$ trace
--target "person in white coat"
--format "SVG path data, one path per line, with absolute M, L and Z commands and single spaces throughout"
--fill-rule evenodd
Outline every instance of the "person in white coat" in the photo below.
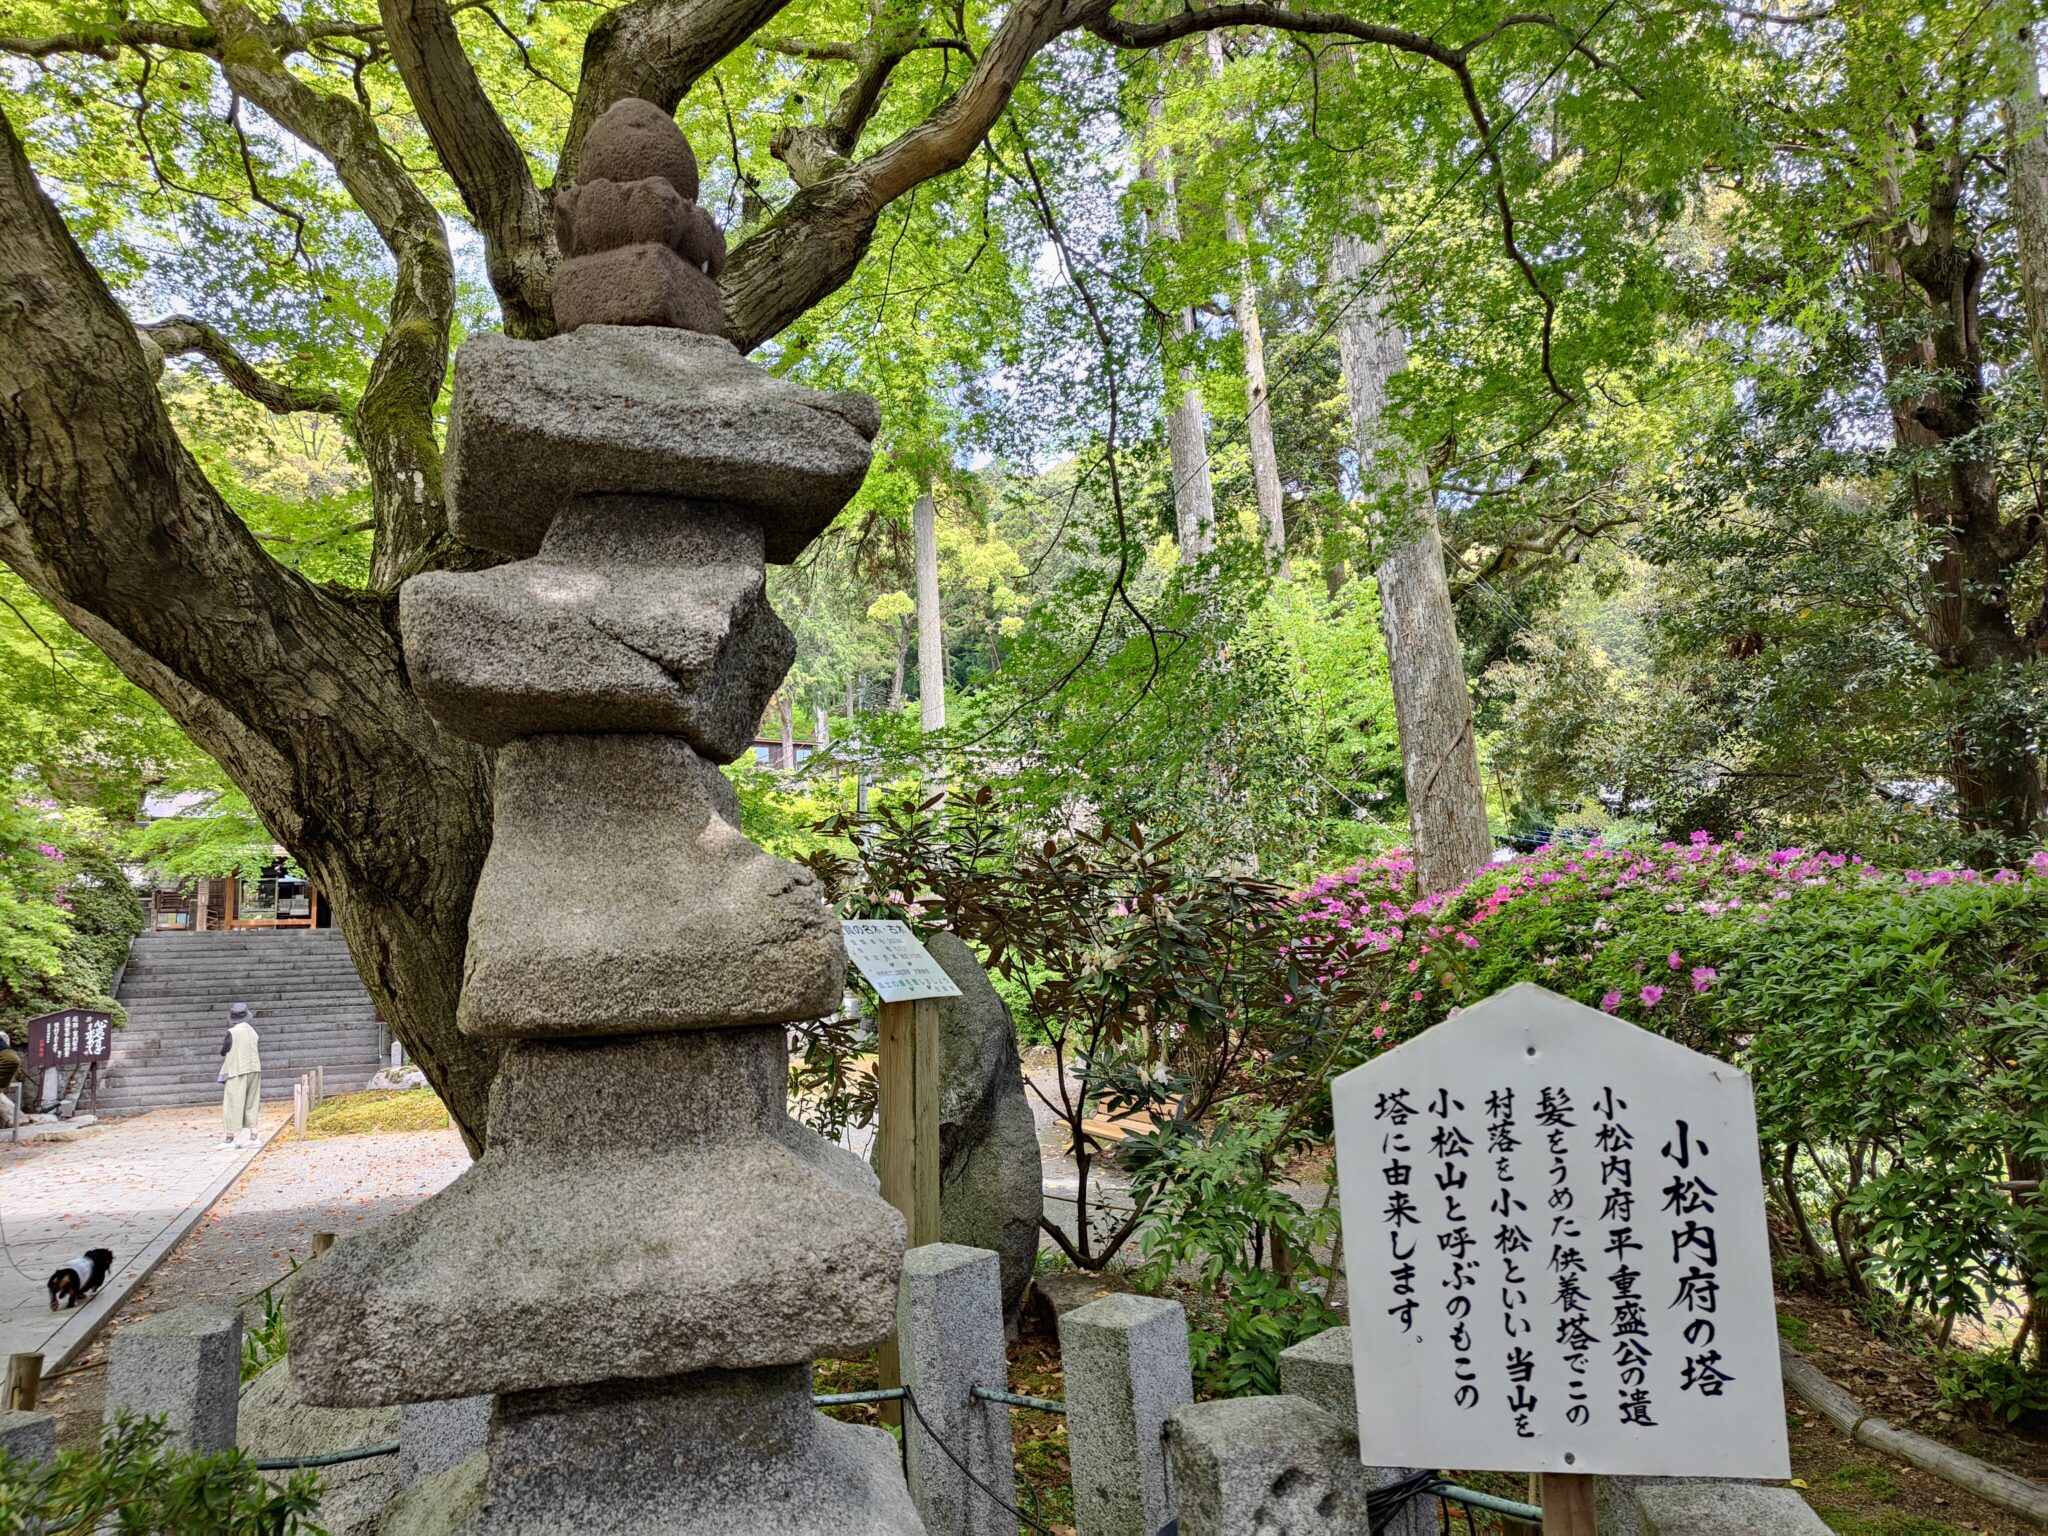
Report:
M 234 1003 L 229 1010 L 229 1028 L 223 1040 L 221 1069 L 217 1080 L 224 1085 L 223 1106 L 225 1133 L 222 1147 L 256 1145 L 261 1086 L 261 1068 L 258 1037 L 247 1004 Z

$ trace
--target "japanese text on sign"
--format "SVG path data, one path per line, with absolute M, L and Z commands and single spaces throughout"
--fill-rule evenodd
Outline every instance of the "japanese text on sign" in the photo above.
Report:
M 902 921 L 858 920 L 841 924 L 848 958 L 884 1002 L 899 1002 L 925 998 L 960 996 L 960 989 L 917 940 Z
M 1527 984 L 1466 1011 L 1337 1080 L 1334 1092 L 1362 1453 L 1374 1464 L 1522 1471 L 1780 1478 L 1789 1472 L 1753 1106 L 1747 1081 L 1736 1069 Z
M 103 1061 L 108 1058 L 111 1038 L 111 1016 L 101 1010 L 70 1009 L 40 1016 L 27 1022 L 27 1065 L 32 1070 L 89 1061 Z

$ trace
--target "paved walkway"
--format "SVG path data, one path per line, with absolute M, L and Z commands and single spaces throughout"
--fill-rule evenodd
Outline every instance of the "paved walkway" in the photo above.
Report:
M 261 1290 L 310 1257 L 313 1234 L 326 1230 L 348 1237 L 427 1198 L 465 1170 L 471 1161 L 459 1134 L 451 1130 L 397 1134 L 368 1134 L 297 1141 L 287 1129 L 234 1183 L 153 1275 L 134 1289 L 115 1321 L 117 1327 L 194 1300 L 232 1305 Z M 58 1415 L 62 1448 L 89 1445 L 96 1434 L 103 1401 L 104 1336 L 78 1355 L 75 1374 L 50 1384 L 40 1405 Z M 253 1303 L 248 1315 L 261 1317 Z
M 40 1351 L 46 1372 L 54 1372 L 81 1349 L 134 1286 L 144 1279 L 254 1158 L 256 1150 L 222 1150 L 219 1109 L 177 1108 L 97 1124 L 68 1137 L 47 1137 L 13 1146 L 0 1140 L 0 1316 L 0 1355 Z M 45 1281 L 57 1267 L 97 1246 L 115 1254 L 115 1267 L 98 1297 L 86 1306 L 51 1312 Z M 262 1116 L 263 1135 L 270 1137 L 289 1120 L 289 1108 L 272 1106 Z

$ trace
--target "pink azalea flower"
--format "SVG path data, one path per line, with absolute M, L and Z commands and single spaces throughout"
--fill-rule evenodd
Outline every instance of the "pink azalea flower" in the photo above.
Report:
M 1691 972 L 1692 989 L 1696 994 L 1705 992 L 1717 978 L 1716 968 L 1709 966 L 1695 966 Z
M 1681 953 L 1675 949 L 1668 954 L 1668 965 L 1670 969 L 1675 970 L 1682 968 L 1683 962 Z
M 1640 992 L 1640 998 L 1645 1007 L 1654 1009 L 1661 1001 L 1665 993 L 1665 988 L 1657 985 L 1645 985 Z
M 1600 1002 L 1600 1006 L 1603 1011 L 1610 1013 L 1616 1012 L 1621 1001 L 1622 995 L 1618 990 L 1610 990 L 1603 995 Z

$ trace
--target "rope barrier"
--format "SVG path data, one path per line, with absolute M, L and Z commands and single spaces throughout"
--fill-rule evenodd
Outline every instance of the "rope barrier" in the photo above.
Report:
M 288 1471 L 336 1465 L 399 1453 L 401 1442 L 391 1441 L 363 1446 L 344 1451 L 300 1457 L 274 1458 L 259 1458 L 254 1460 L 254 1466 L 261 1471 Z
M 926 1434 L 969 1483 L 1023 1525 L 1045 1536 L 1053 1536 L 1051 1528 L 1023 1511 L 982 1482 L 943 1439 L 933 1430 L 924 1416 L 914 1394 L 903 1388 L 905 1402 Z

